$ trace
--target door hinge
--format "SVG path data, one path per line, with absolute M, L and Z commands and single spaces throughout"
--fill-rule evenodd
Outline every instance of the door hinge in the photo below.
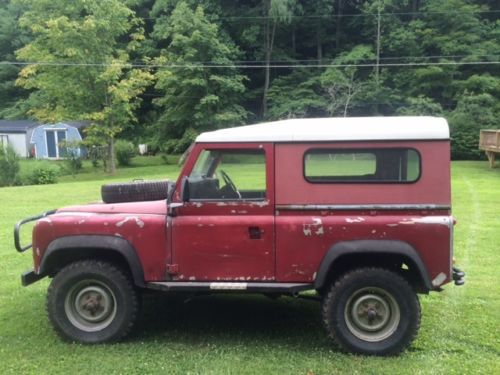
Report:
M 166 267 L 166 272 L 171 275 L 175 275 L 178 274 L 179 270 L 178 264 L 167 264 Z

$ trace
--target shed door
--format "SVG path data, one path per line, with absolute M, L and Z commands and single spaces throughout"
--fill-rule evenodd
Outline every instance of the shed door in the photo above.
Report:
M 57 158 L 65 156 L 66 151 L 65 147 L 60 147 L 59 144 L 66 140 L 66 130 L 46 130 L 47 150 L 47 154 L 49 158 Z

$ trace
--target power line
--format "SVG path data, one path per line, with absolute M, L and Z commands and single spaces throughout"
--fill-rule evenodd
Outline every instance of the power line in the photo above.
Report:
M 381 57 L 380 60 L 407 60 L 412 59 L 414 60 L 448 58 L 467 58 L 500 57 L 500 54 L 470 54 L 466 55 L 441 55 L 419 56 L 401 56 L 385 57 Z M 330 60 L 326 58 L 321 59 L 293 59 L 271 60 L 269 62 L 274 64 L 283 63 L 288 64 L 292 62 L 306 62 L 315 63 Z M 266 60 L 232 60 L 231 63 L 235 64 L 262 63 L 266 63 Z M 214 64 L 214 62 L 210 61 L 194 61 L 190 64 Z M 131 64 L 137 63 L 141 64 L 143 62 L 140 60 L 132 60 Z
M 231 69 L 262 69 L 266 65 L 246 64 L 171 64 L 119 63 L 79 63 L 57 62 L 23 62 L 1 61 L 0 65 L 5 65 L 26 66 L 31 65 L 61 67 L 121 67 L 128 68 L 181 69 L 203 68 L 222 69 L 226 68 Z M 487 61 L 465 62 L 450 61 L 446 62 L 420 62 L 398 63 L 380 63 L 378 66 L 383 67 L 410 67 L 433 66 L 444 66 L 495 65 L 500 64 L 500 61 Z M 359 67 L 363 68 L 376 67 L 377 63 L 366 63 L 362 64 L 272 64 L 268 67 L 275 69 L 314 68 L 336 68 Z
M 417 12 L 402 12 L 380 13 L 359 13 L 337 14 L 311 15 L 292 15 L 291 18 L 300 19 L 314 19 L 335 18 L 362 17 L 383 16 L 418 15 L 436 15 L 445 14 L 449 15 L 470 14 L 496 14 L 500 13 L 500 10 L 485 10 L 483 11 L 443 11 L 427 12 L 423 11 Z M 247 19 L 261 19 L 265 20 L 274 18 L 270 16 L 224 16 L 220 17 L 215 14 L 208 14 L 216 16 L 218 20 Z M 144 20 L 156 20 L 162 16 L 157 17 L 136 17 Z

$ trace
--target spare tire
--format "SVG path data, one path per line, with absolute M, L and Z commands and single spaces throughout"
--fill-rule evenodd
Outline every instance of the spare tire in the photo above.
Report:
M 103 202 L 108 203 L 116 203 L 138 201 L 148 201 L 166 199 L 174 182 L 167 180 L 157 180 L 155 181 L 137 181 L 125 183 L 115 183 L 102 185 L 101 190 L 101 194 Z

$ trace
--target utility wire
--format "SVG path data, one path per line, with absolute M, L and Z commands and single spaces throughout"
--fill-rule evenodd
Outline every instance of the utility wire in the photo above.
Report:
M 416 60 L 428 59 L 451 58 L 469 58 L 500 57 L 500 54 L 469 54 L 467 55 L 443 55 L 421 56 L 401 56 L 385 57 L 381 57 L 380 60 L 407 60 L 411 59 Z M 332 59 L 323 58 L 321 59 L 293 59 L 271 60 L 269 62 L 275 64 L 283 63 L 287 64 L 299 62 L 308 63 L 306 62 L 314 63 L 327 61 Z M 237 64 L 260 63 L 266 63 L 266 60 L 232 60 L 231 63 Z M 214 61 L 194 61 L 190 64 L 214 64 Z M 133 60 L 129 63 L 134 64 L 136 63 L 141 64 L 144 62 L 141 60 Z
M 135 63 L 81 63 L 59 62 L 23 62 L 1 61 L 0 65 L 6 65 L 25 66 L 32 65 L 62 67 L 115 67 L 138 68 L 154 68 L 158 69 L 162 68 L 169 69 L 216 68 L 221 69 L 225 68 L 232 69 L 262 69 L 267 65 L 247 64 L 157 64 Z M 450 61 L 448 62 L 420 62 L 398 63 L 380 63 L 378 66 L 385 67 L 410 67 L 433 66 L 456 66 L 479 65 L 495 65 L 500 64 L 500 61 L 487 61 L 465 62 Z M 358 67 L 367 68 L 377 66 L 376 63 L 366 63 L 362 64 L 272 64 L 268 67 L 275 69 L 312 68 L 337 68 Z
M 361 13 L 339 14 L 311 15 L 292 15 L 291 18 L 302 19 L 314 19 L 335 18 L 358 17 L 387 16 L 410 15 L 434 15 L 445 14 L 450 15 L 457 14 L 496 14 L 500 13 L 500 10 L 486 10 L 484 11 L 445 11 L 427 12 L 423 11 L 419 12 L 408 12 L 376 13 Z M 245 19 L 275 19 L 271 16 L 226 16 L 218 17 L 217 14 L 208 14 L 216 16 L 218 20 Z M 136 17 L 144 20 L 156 20 L 167 15 L 161 15 L 157 17 Z

